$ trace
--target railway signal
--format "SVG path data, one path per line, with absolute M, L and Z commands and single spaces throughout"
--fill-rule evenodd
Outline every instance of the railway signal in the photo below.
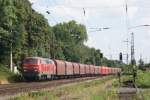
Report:
M 122 53 L 121 51 L 119 55 L 119 59 L 122 63 L 123 58 Z

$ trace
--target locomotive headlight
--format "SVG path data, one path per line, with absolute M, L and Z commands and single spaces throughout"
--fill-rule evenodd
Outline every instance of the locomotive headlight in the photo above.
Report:
M 24 72 L 28 71 L 24 69 Z
M 38 70 L 36 69 L 33 71 L 38 72 Z

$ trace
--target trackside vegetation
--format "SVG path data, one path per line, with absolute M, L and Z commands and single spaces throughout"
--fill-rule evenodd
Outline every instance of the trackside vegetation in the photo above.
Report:
M 138 70 L 137 73 L 137 78 L 135 82 L 136 86 L 137 84 L 138 90 L 138 91 L 135 97 L 135 100 L 140 100 L 138 99 L 142 100 L 140 99 L 145 100 L 149 100 L 150 98 L 150 72 L 146 71 L 144 71 Z M 131 75 L 126 75 L 122 76 L 122 82 L 124 82 L 129 81 L 133 79 L 133 76 Z M 115 86 L 116 86 L 120 83 L 117 82 L 115 82 Z
M 1 64 L 0 65 L 0 80 L 7 79 L 9 79 L 12 75 L 13 77 L 13 73 L 11 73 L 7 67 Z
M 58 100 L 62 99 L 69 100 L 75 99 L 90 100 L 117 100 L 116 88 L 112 88 L 111 84 L 116 80 L 114 77 L 107 77 L 107 78 L 96 80 L 80 83 L 75 84 L 61 87 L 57 88 L 53 89 L 55 90 L 51 90 L 44 92 L 36 92 L 28 93 L 12 99 L 13 100 L 27 100 L 25 99 L 32 100 L 39 100 L 43 99 L 50 100 Z
M 144 71 L 138 70 L 137 73 L 137 77 L 135 83 L 139 88 L 150 88 L 150 72 L 146 71 Z M 133 80 L 133 76 L 131 75 L 123 75 L 121 79 L 122 81 L 122 83 L 126 81 Z
M 137 86 L 141 88 L 150 88 L 150 72 L 144 71 L 138 71 L 138 74 L 136 82 Z
M 19 82 L 19 81 L 23 80 L 23 78 L 20 74 L 16 74 L 12 73 L 8 67 L 9 66 L 7 66 L 0 64 L 0 84 L 6 84 L 15 82 Z
M 147 89 L 137 94 L 138 97 L 143 99 L 144 100 L 150 100 L 150 89 Z

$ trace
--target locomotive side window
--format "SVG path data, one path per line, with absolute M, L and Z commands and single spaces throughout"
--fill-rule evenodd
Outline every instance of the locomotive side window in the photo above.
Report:
M 51 60 L 47 59 L 45 60 L 46 64 L 52 64 L 53 62 Z
M 51 60 L 49 60 L 49 64 L 53 64 L 53 61 Z
M 41 60 L 41 64 L 47 64 L 46 60 Z
M 50 64 L 50 61 L 46 59 L 45 62 L 46 60 L 46 64 Z
M 22 62 L 25 64 L 37 64 L 38 62 L 38 60 L 36 59 L 26 59 Z

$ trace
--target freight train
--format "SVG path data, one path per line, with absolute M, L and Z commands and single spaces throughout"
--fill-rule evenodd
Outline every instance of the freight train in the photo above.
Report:
M 115 74 L 119 72 L 121 72 L 121 68 L 115 68 L 102 66 L 98 66 L 83 64 L 72 62 L 65 61 L 61 60 L 52 60 L 47 58 L 35 57 L 28 57 L 24 59 L 22 63 L 23 75 L 25 79 L 36 79 L 40 80 L 60 78 L 64 78 L 79 77 L 96 76 L 104 75 Z

